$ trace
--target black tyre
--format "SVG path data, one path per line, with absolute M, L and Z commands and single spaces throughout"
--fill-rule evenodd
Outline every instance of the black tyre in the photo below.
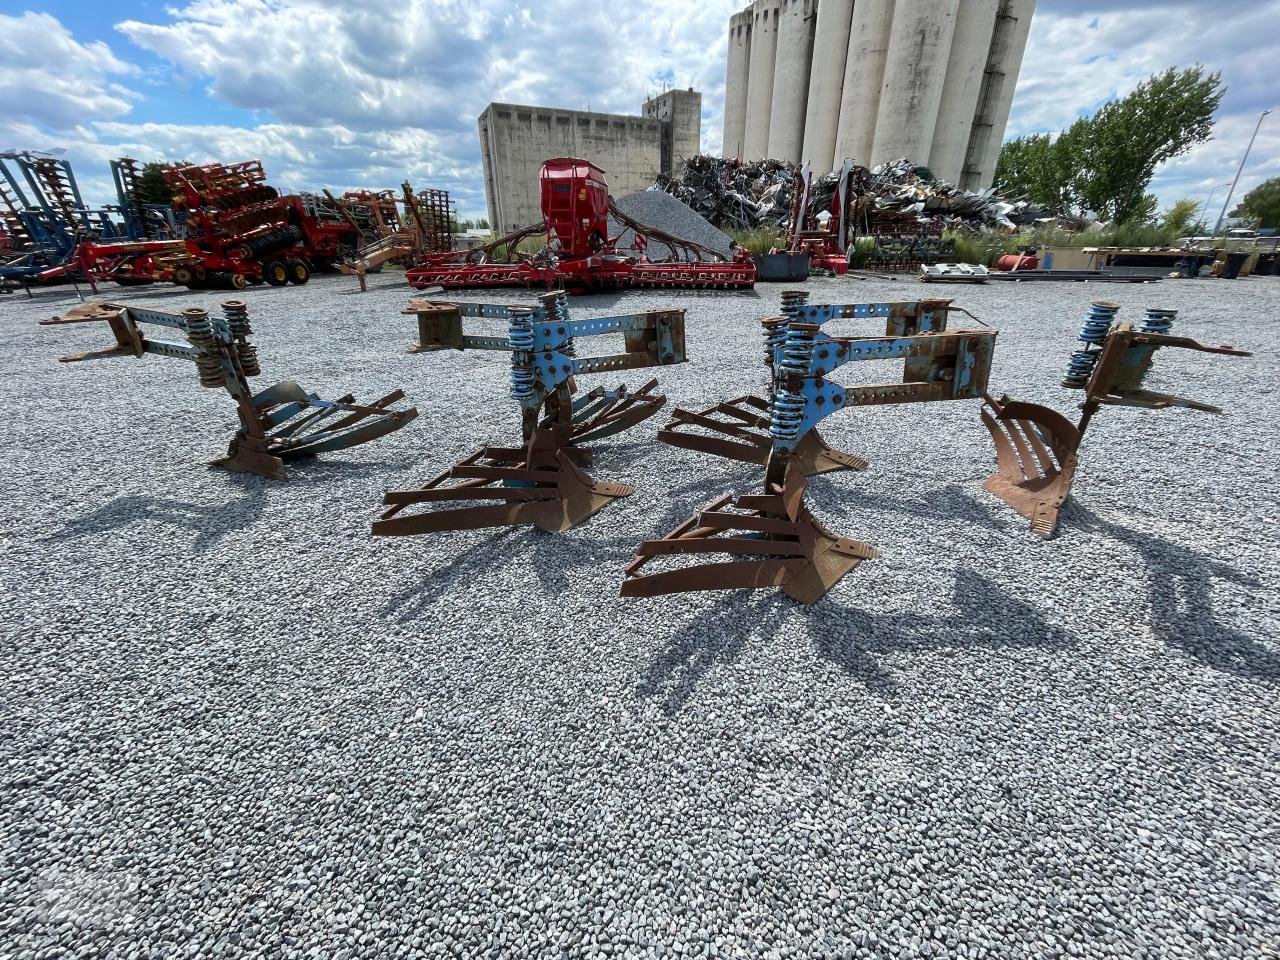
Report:
M 238 290 L 244 290 L 247 284 L 247 281 L 244 275 L 238 272 L 234 272 L 228 275 L 228 281 L 231 289 Z
M 306 263 L 300 260 L 289 260 L 286 265 L 288 272 L 288 278 L 289 282 L 299 285 L 305 284 L 310 278 L 311 272 Z
M 274 260 L 265 265 L 263 273 L 265 282 L 270 285 L 275 286 L 283 286 L 289 282 L 290 276 L 289 270 L 284 262 L 278 260 Z
M 186 286 L 191 286 L 196 278 L 193 269 L 188 266 L 179 266 L 174 269 L 172 277 L 174 283 Z

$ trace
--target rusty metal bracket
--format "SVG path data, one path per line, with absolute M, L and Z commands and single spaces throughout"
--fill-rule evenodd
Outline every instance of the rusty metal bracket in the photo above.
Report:
M 672 445 L 759 465 L 767 463 L 771 448 L 768 412 L 776 394 L 787 324 L 803 321 L 820 326 L 836 319 L 884 320 L 884 336 L 899 337 L 946 330 L 948 312 L 960 310 L 949 299 L 853 304 L 809 304 L 807 291 L 791 290 L 782 292 L 782 316 L 764 321 L 765 347 L 764 361 L 770 376 L 769 398 L 746 394 L 697 412 L 676 407 L 669 421 L 659 433 L 659 438 Z M 809 476 L 840 470 L 864 470 L 868 465 L 864 458 L 831 448 L 816 430 L 807 432 L 795 452 L 795 465 Z
M 1119 305 L 1101 300 L 1093 304 L 1078 336 L 1082 345 L 1072 353 L 1062 386 L 1085 391 L 1080 420 L 1075 424 L 1053 409 L 1003 396 L 999 401 L 987 395 L 981 416 L 996 445 L 997 471 L 984 482 L 984 487 L 1031 521 L 1032 532 L 1045 539 L 1054 535 L 1061 509 L 1069 495 L 1078 467 L 1078 449 L 1095 414 L 1104 405 L 1162 409 L 1174 406 L 1221 414 L 1221 408 L 1193 399 L 1145 390 L 1141 386 L 1152 365 L 1155 352 L 1165 346 L 1233 356 L 1251 356 L 1249 352 L 1226 346 L 1208 346 L 1191 339 L 1167 334 L 1178 312 L 1159 308 L 1148 308 L 1141 329 L 1115 320 Z
M 362 444 L 397 430 L 416 417 L 416 408 L 395 408 L 406 395 L 399 389 L 368 405 L 357 404 L 351 394 L 330 402 L 288 380 L 254 393 L 247 378 L 260 375 L 257 350 L 249 339 L 251 332 L 246 304 L 232 299 L 221 304 L 222 317 L 212 317 L 204 309 L 190 308 L 180 315 L 113 303 L 88 303 L 44 324 L 107 322 L 117 339 L 114 347 L 64 356 L 63 363 L 124 354 L 140 358 L 150 353 L 194 362 L 202 387 L 224 388 L 236 403 L 242 428 L 231 438 L 227 455 L 209 463 L 235 472 L 251 472 L 274 479 L 287 479 L 283 462 Z M 141 324 L 150 324 L 181 331 L 187 338 L 186 344 L 156 340 L 144 334 Z
M 777 371 L 773 398 L 766 412 L 769 443 L 763 495 L 719 498 L 669 534 L 640 544 L 621 588 L 624 596 L 650 596 L 687 591 L 777 586 L 796 600 L 812 604 L 862 561 L 878 555 L 867 543 L 835 536 L 815 519 L 804 503 L 808 471 L 804 445 L 822 419 L 844 408 L 880 404 L 978 398 L 985 394 L 997 334 L 989 329 L 865 337 L 833 338 L 822 332 L 820 323 L 782 318 L 763 320 L 770 341 L 771 363 Z M 903 382 L 849 387 L 830 380 L 831 373 L 851 362 L 903 358 Z M 729 555 L 736 558 L 657 572 L 645 568 L 659 556 L 692 555 Z
M 653 392 L 658 382 L 651 379 L 638 390 L 596 388 L 574 399 L 575 376 L 685 362 L 684 310 L 663 310 L 633 315 L 576 320 L 570 318 L 564 292 L 546 294 L 537 307 L 413 301 L 406 312 L 418 316 L 419 342 L 413 351 L 481 349 L 508 352 L 511 366 L 511 395 L 522 409 L 522 447 L 485 447 L 416 490 L 387 492 L 384 501 L 388 508 L 372 526 L 374 535 L 395 536 L 528 523 L 553 532 L 572 528 L 615 499 L 632 493 L 630 485 L 596 482 L 582 468 L 591 462 L 591 453 L 581 445 L 622 431 L 655 414 L 666 398 Z M 626 345 L 623 353 L 579 358 L 576 344 L 585 337 L 621 333 Z M 469 334 L 464 327 L 463 317 L 506 321 L 506 336 Z M 411 506 L 494 501 L 452 508 L 410 511 Z

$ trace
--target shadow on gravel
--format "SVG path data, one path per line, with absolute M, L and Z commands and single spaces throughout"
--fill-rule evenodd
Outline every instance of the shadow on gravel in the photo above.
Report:
M 1218 621 L 1214 604 L 1215 580 L 1256 591 L 1263 585 L 1230 565 L 1197 551 L 1150 534 L 1135 531 L 1104 520 L 1077 504 L 1072 517 L 1072 526 L 1101 533 L 1137 551 L 1146 566 L 1151 625 L 1155 638 L 1216 670 L 1259 681 L 1280 682 L 1280 654 L 1262 642 Z
M 1025 648 L 1055 651 L 1071 648 L 1078 641 L 1074 634 L 1048 622 L 1033 604 L 1012 595 L 970 568 L 957 569 L 953 599 L 955 609 L 943 616 L 928 616 L 916 611 L 879 615 L 867 611 L 824 603 L 803 609 L 817 655 L 832 662 L 874 692 L 889 696 L 896 694 L 896 683 L 875 658 L 875 654 L 942 649 Z
M 258 521 L 266 504 L 266 491 L 263 483 L 247 487 L 246 495 L 226 503 L 213 504 L 191 503 L 168 498 L 134 494 L 119 497 L 80 518 L 71 521 L 60 531 L 47 537 L 44 541 L 58 541 L 108 533 L 135 523 L 150 521 L 169 527 L 191 530 L 197 535 L 191 546 L 195 552 L 204 553 L 216 546 L 221 539 L 233 531 L 248 528 Z
M 707 674 L 717 666 L 737 661 L 750 638 L 761 637 L 761 642 L 768 642 L 786 617 L 793 611 L 793 605 L 784 597 L 765 596 L 754 602 L 744 596 L 742 590 L 719 595 L 710 609 L 701 612 L 683 626 L 645 668 L 636 685 L 636 697 L 653 701 L 669 717 L 680 712 Z

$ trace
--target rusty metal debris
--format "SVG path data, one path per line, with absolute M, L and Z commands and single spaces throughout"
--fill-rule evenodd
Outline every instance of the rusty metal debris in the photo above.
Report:
M 805 306 L 786 316 L 763 320 L 768 357 L 778 373 L 767 419 L 770 441 L 762 494 L 720 498 L 660 539 L 643 541 L 626 571 L 623 596 L 649 596 L 688 591 L 776 586 L 801 603 L 813 603 L 859 563 L 878 555 L 867 543 L 836 536 L 819 523 L 805 505 L 806 472 L 799 456 L 802 443 L 822 418 L 847 407 L 983 397 L 986 391 L 996 333 L 990 330 L 941 331 L 871 337 L 830 337 L 820 329 L 826 308 Z M 850 362 L 904 358 L 903 382 L 849 387 L 830 380 L 831 373 Z M 655 572 L 646 569 L 652 561 L 674 555 L 727 555 L 734 558 Z
M 614 500 L 633 492 L 629 485 L 596 481 L 582 469 L 591 463 L 591 453 L 582 444 L 623 431 L 655 413 L 666 402 L 652 379 L 638 390 L 597 388 L 574 399 L 575 376 L 685 362 L 684 309 L 659 310 L 640 314 L 579 320 L 571 320 L 564 291 L 547 294 L 536 307 L 413 301 L 407 311 L 418 316 L 419 342 L 412 350 L 469 349 L 494 350 L 510 353 L 512 395 L 522 410 L 522 444 L 517 447 L 485 447 L 417 489 L 386 493 L 387 509 L 371 528 L 375 535 L 396 536 L 527 523 L 552 532 L 570 529 Z M 621 333 L 626 341 L 624 353 L 579 358 L 577 348 L 585 337 Z M 466 333 L 463 317 L 505 321 L 505 336 Z M 469 503 L 473 505 L 431 509 L 431 505 Z M 408 508 L 429 507 L 416 513 Z
M 998 401 L 987 395 L 981 415 L 996 444 L 997 471 L 984 482 L 984 487 L 1031 521 L 1031 531 L 1046 539 L 1054 535 L 1061 509 L 1070 492 L 1077 469 L 1079 445 L 1096 412 L 1104 405 L 1127 406 L 1155 409 L 1177 406 L 1219 414 L 1222 409 L 1203 402 L 1142 389 L 1142 384 L 1151 367 L 1155 352 L 1162 347 L 1175 347 L 1210 353 L 1244 357 L 1252 354 L 1229 346 L 1214 347 L 1168 333 L 1177 311 L 1148 308 L 1141 328 L 1115 320 L 1119 305 L 1101 301 L 1093 304 L 1078 336 L 1083 346 L 1072 353 L 1062 386 L 1085 391 L 1079 421 L 1075 424 L 1053 409 L 1003 396 Z
M 257 348 L 249 339 L 252 332 L 245 303 L 231 299 L 221 304 L 221 318 L 195 307 L 185 310 L 180 315 L 108 302 L 83 304 L 43 324 L 56 324 L 106 321 L 115 335 L 116 344 L 109 348 L 65 356 L 63 362 L 127 355 L 140 358 L 147 353 L 188 360 L 195 364 L 202 387 L 224 388 L 236 402 L 241 426 L 230 442 L 227 455 L 210 463 L 235 472 L 250 472 L 274 479 L 287 479 L 283 462 L 358 445 L 395 431 L 416 417 L 416 408 L 394 408 L 406 395 L 399 389 L 368 405 L 356 404 L 351 394 L 330 402 L 286 380 L 253 394 L 248 378 L 260 375 Z M 152 324 L 183 332 L 186 344 L 151 339 L 139 325 Z
M 884 319 L 884 336 L 897 338 L 946 330 L 948 312 L 955 309 L 947 299 L 855 304 L 809 304 L 807 291 L 791 290 L 782 292 L 782 316 L 763 320 L 766 332 L 765 366 L 771 372 L 768 399 L 753 395 L 740 396 L 698 412 L 677 407 L 658 437 L 671 445 L 761 465 L 767 464 L 773 447 L 769 415 L 783 372 L 784 349 L 789 324 L 804 322 L 820 325 L 839 319 Z M 868 464 L 863 458 L 831 448 L 815 429 L 806 431 L 791 454 L 793 467 L 808 476 L 839 470 L 865 470 Z

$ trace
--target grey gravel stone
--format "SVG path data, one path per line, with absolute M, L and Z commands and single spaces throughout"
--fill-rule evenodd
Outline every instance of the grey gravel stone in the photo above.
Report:
M 881 550 L 810 609 L 768 592 L 623 601 L 618 585 L 637 540 L 665 532 L 717 495 L 757 490 L 761 471 L 658 444 L 653 423 L 598 445 L 592 475 L 637 486 L 578 529 L 554 537 L 526 528 L 380 541 L 367 535 L 385 489 L 417 486 L 484 443 L 509 443 L 519 427 L 501 358 L 485 353 L 408 355 L 413 321 L 398 314 L 412 293 L 389 271 L 360 296 L 349 278 L 246 291 L 267 384 L 286 377 L 329 396 L 408 390 L 422 416 L 382 441 L 292 467 L 288 484 L 206 470 L 236 423 L 229 401 L 177 360 L 120 358 L 63 366 L 56 357 L 108 343 L 107 327 L 34 325 L 75 302 L 66 288 L 0 299 L 0 387 L 5 405 L 0 677 L 0 957 L 49 957 L 494 957 L 1268 957 L 1280 941 L 1280 740 L 1275 703 L 1280 679 L 1275 334 L 1280 281 L 922 288 L 907 280 L 812 280 L 816 303 L 949 296 L 1000 330 L 992 390 L 1072 411 L 1058 380 L 1090 298 L 1117 299 L 1126 318 L 1153 304 L 1181 310 L 1175 332 L 1258 351 L 1246 360 L 1164 351 L 1149 386 L 1225 406 L 1224 418 L 1183 410 L 1103 409 L 1086 439 L 1078 482 L 1056 539 L 1044 543 L 981 486 L 993 453 L 973 402 L 849 410 L 823 421 L 825 438 L 872 461 L 869 471 L 813 479 L 808 501 L 826 525 Z M 655 371 L 672 404 L 695 408 L 763 387 L 757 319 L 779 311 L 777 287 L 728 295 L 673 291 L 580 298 L 575 315 L 606 315 L 673 304 L 688 308 L 689 365 Z M 137 288 L 108 296 L 165 309 L 215 304 L 225 293 Z M 889 364 L 841 370 L 847 383 L 899 375 Z M 530 303 L 523 290 L 467 294 L 465 299 Z

